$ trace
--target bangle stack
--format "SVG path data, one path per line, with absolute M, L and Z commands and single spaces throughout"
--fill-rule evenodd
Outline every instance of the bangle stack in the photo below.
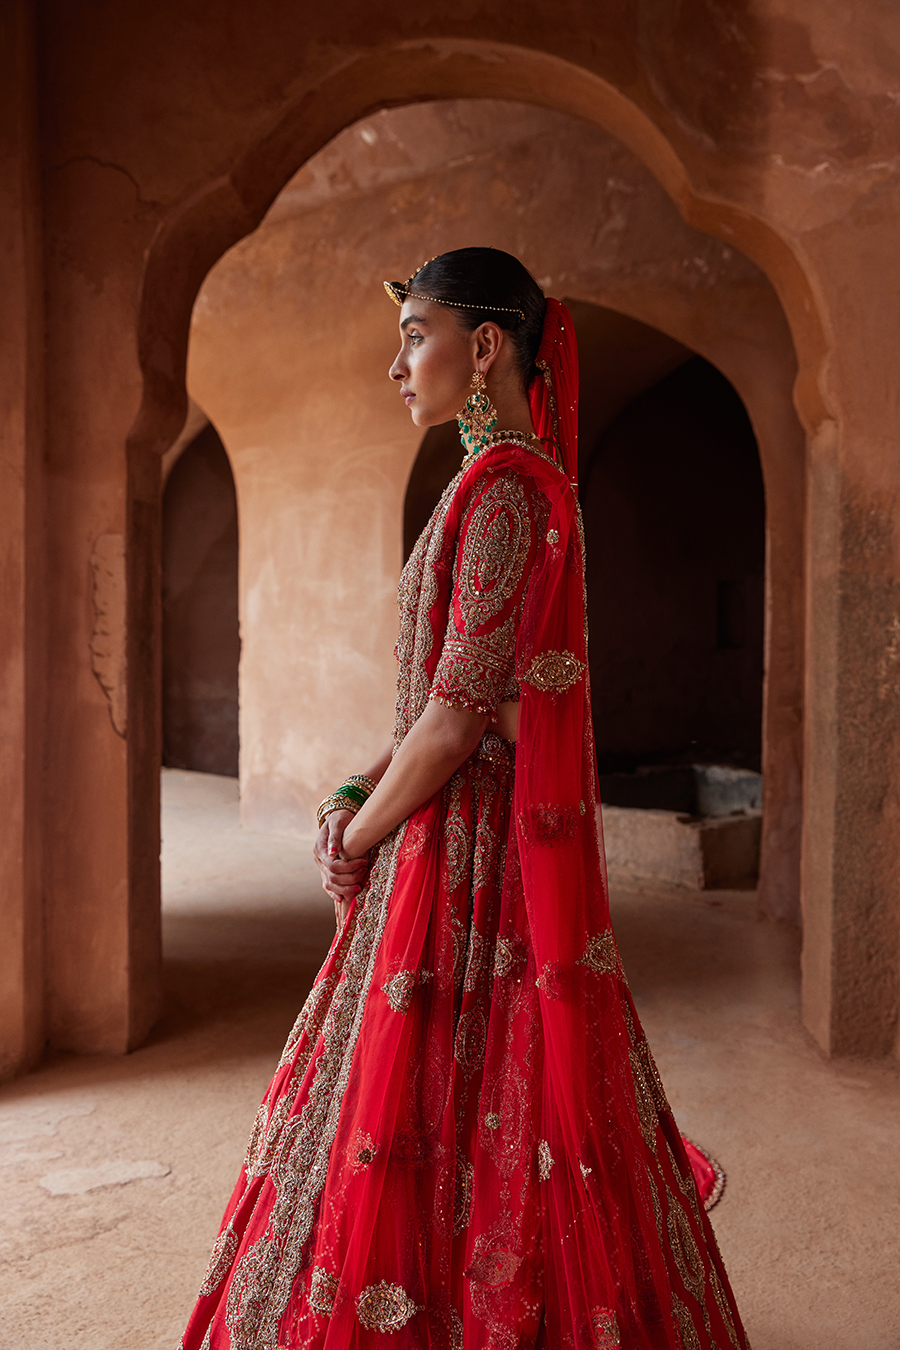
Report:
M 317 809 L 317 822 L 320 829 L 327 815 L 338 810 L 347 810 L 355 815 L 365 803 L 377 786 L 376 781 L 365 775 L 350 775 L 336 792 L 325 798 Z

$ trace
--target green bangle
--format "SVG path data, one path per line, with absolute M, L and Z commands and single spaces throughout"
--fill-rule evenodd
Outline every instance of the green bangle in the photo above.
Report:
M 353 783 L 347 782 L 340 787 L 335 795 L 345 797 L 349 797 L 357 802 L 360 807 L 364 805 L 368 799 L 369 794 L 361 788 Z

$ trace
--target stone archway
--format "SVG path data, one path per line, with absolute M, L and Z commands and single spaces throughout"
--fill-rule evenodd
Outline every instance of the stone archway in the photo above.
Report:
M 456 44 L 455 54 L 403 50 L 386 75 L 384 54 L 362 60 L 352 74 L 344 70 L 297 101 L 265 141 L 224 179 L 171 215 L 159 233 L 147 260 L 141 317 L 141 350 L 145 381 L 142 410 L 128 443 L 132 501 L 141 503 L 143 545 L 131 554 L 132 635 L 142 645 L 156 630 L 152 592 L 141 582 L 147 566 L 154 568 L 152 466 L 177 429 L 184 404 L 182 371 L 190 306 L 210 262 L 252 230 L 292 169 L 340 128 L 375 107 L 447 96 L 478 97 L 531 90 L 534 104 L 550 106 L 606 128 L 637 149 L 688 218 L 764 259 L 779 288 L 802 314 L 793 326 L 808 365 L 819 360 L 819 333 L 805 283 L 789 252 L 767 227 L 694 193 L 671 147 L 633 104 L 594 76 L 549 57 L 517 50 Z M 803 660 L 797 622 L 802 607 L 803 509 L 803 453 L 797 425 L 770 392 L 774 364 L 780 364 L 779 385 L 791 384 L 793 363 L 787 326 L 774 294 L 762 322 L 781 328 L 781 351 L 761 351 L 756 368 L 730 369 L 729 333 L 697 334 L 691 346 L 705 355 L 717 346 L 717 364 L 730 377 L 752 413 L 764 466 L 770 520 L 768 616 L 769 685 L 766 714 L 775 757 L 767 772 L 767 818 L 772 824 L 763 854 L 770 862 L 762 891 L 770 914 L 794 917 L 800 808 L 800 699 Z M 145 728 L 151 744 L 157 719 L 152 688 L 135 684 L 130 689 L 132 722 Z M 147 775 L 152 758 L 140 755 L 132 765 L 133 800 L 154 800 Z M 621 310 L 652 321 L 646 305 L 620 296 Z M 132 821 L 135 840 L 146 836 L 151 823 Z M 806 411 L 816 412 L 814 390 Z M 659 327 L 672 331 L 671 314 Z

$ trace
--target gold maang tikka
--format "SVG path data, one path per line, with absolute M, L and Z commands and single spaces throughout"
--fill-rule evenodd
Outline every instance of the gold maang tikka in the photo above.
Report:
M 477 370 L 472 375 L 472 391 L 467 398 L 462 411 L 457 414 L 461 440 L 466 453 L 467 460 L 472 458 L 490 443 L 491 434 L 497 427 L 497 413 L 488 396 L 485 376 Z

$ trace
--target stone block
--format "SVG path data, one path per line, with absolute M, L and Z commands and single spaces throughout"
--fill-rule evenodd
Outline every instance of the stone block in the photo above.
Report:
M 758 874 L 762 813 L 756 809 L 720 818 L 694 818 L 675 811 L 603 805 L 602 816 L 608 871 L 612 882 L 649 882 L 699 889 L 739 887 L 754 882 Z

